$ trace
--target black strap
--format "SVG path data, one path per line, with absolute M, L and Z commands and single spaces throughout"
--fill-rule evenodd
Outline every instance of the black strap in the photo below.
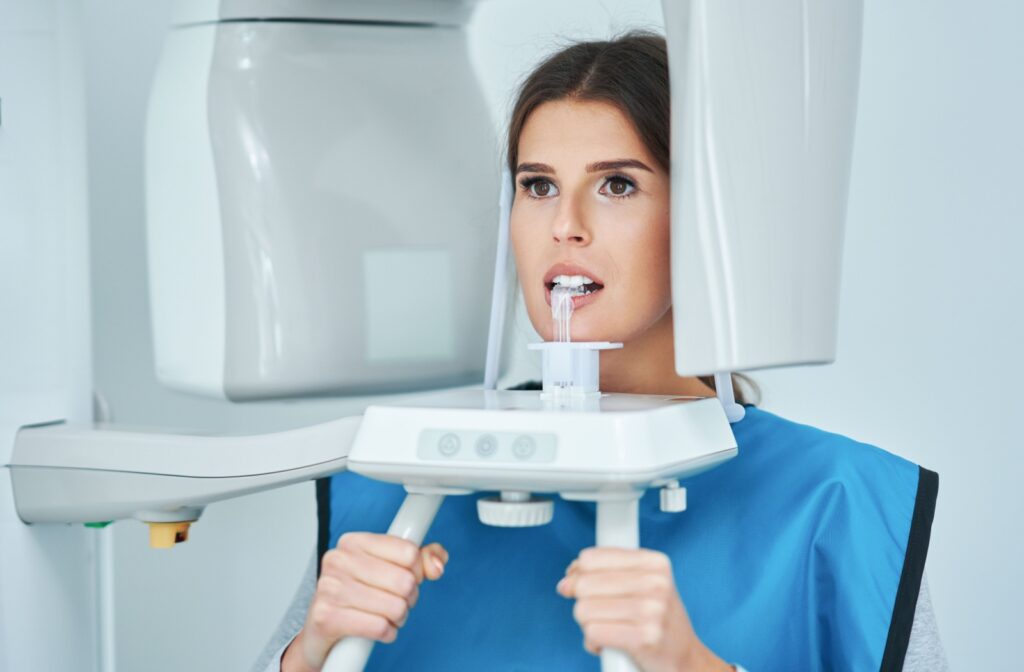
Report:
M 318 552 L 317 575 L 319 579 L 322 558 L 329 549 L 330 541 L 330 489 L 331 477 L 325 477 L 316 480 L 316 493 L 318 524 L 318 533 L 317 546 Z
M 887 640 L 880 668 L 881 672 L 898 672 L 902 670 L 908 647 L 924 570 L 937 498 L 939 481 L 937 473 L 919 467 L 919 480 L 903 568 L 898 587 Z

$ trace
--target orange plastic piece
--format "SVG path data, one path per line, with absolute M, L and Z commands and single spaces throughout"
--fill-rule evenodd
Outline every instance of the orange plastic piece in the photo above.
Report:
M 150 537 L 150 546 L 153 548 L 171 548 L 176 544 L 182 542 L 187 541 L 190 524 L 190 522 L 148 522 Z

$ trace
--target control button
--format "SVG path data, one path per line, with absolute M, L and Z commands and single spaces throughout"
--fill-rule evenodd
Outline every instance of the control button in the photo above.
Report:
M 516 438 L 512 447 L 513 453 L 518 459 L 527 460 L 533 455 L 536 450 L 536 443 L 532 437 L 523 435 Z
M 458 436 L 452 433 L 446 433 L 439 439 L 438 446 L 440 452 L 444 455 L 450 457 L 456 454 L 459 450 L 461 441 Z
M 498 445 L 497 439 L 493 435 L 485 434 L 477 439 L 475 446 L 476 452 L 483 457 L 490 457 L 496 452 Z

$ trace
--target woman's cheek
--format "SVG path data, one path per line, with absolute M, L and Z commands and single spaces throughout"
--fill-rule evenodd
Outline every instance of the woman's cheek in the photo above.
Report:
M 539 282 L 531 284 L 530 279 L 544 277 L 544 271 L 539 269 L 541 255 L 536 245 L 531 245 L 531 241 L 523 239 L 522 235 L 513 224 L 510 231 L 510 241 L 512 245 L 512 252 L 517 270 L 519 286 L 530 322 L 544 340 L 551 340 L 551 309 L 544 297 L 544 286 Z
M 649 230 L 643 234 L 627 240 L 618 241 L 617 269 L 616 276 L 621 281 L 616 284 L 615 311 L 620 317 L 620 329 L 638 335 L 654 325 L 671 305 L 671 287 L 670 264 L 667 239 Z
M 644 269 L 632 277 L 641 278 L 649 293 L 661 295 L 663 299 L 669 300 L 671 281 L 669 218 L 660 212 L 648 212 L 643 226 L 638 227 L 639 235 L 630 247 L 632 254 L 630 262 L 634 269 Z

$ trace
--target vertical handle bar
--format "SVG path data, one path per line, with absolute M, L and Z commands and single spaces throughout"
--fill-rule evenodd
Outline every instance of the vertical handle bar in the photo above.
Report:
M 387 534 L 411 541 L 420 546 L 426 533 L 431 525 L 444 498 L 442 494 L 421 494 L 409 492 L 389 528 Z M 330 651 L 321 672 L 362 672 L 371 654 L 375 641 L 367 638 L 347 637 L 335 644 Z
M 630 498 L 597 500 L 597 519 L 596 542 L 599 547 L 603 546 L 635 549 L 639 547 L 639 528 L 638 495 Z M 602 649 L 601 654 L 601 672 L 639 672 L 637 668 L 630 657 L 623 651 L 614 649 Z

